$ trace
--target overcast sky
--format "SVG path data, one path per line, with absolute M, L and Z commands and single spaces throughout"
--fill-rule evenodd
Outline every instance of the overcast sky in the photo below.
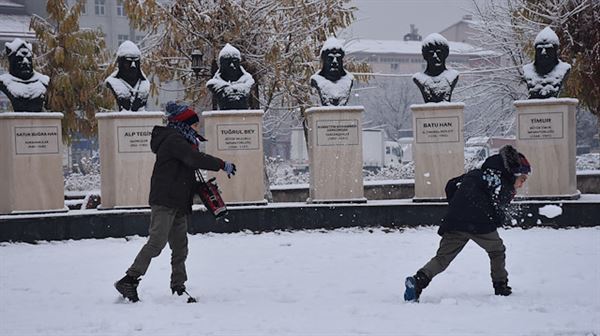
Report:
M 372 39 L 402 40 L 404 35 L 410 31 L 410 23 L 415 24 L 419 33 L 424 37 L 430 33 L 437 32 L 461 20 L 464 15 L 468 14 L 472 4 L 472 0 L 354 0 L 353 3 L 358 9 L 355 22 L 349 28 L 343 36 L 348 37 Z

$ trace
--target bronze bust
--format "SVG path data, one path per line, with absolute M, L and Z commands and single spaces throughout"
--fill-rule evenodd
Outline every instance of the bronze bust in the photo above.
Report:
M 132 41 L 125 41 L 119 47 L 117 51 L 117 61 L 118 69 L 109 76 L 105 81 L 106 86 L 109 88 L 115 97 L 119 111 L 144 111 L 146 106 L 149 94 L 150 88 L 149 82 L 141 69 L 141 53 L 138 47 Z
M 249 105 L 248 101 L 252 87 L 255 82 L 251 75 L 240 65 L 241 59 L 241 54 L 238 49 L 227 43 L 219 53 L 219 67 L 213 78 L 208 81 L 206 85 L 216 98 L 220 110 L 248 109 Z
M 422 94 L 423 98 L 426 103 L 433 102 L 450 102 L 451 98 L 452 92 L 458 80 L 458 71 L 446 68 L 445 62 L 449 54 L 449 45 L 447 40 L 440 34 L 434 33 L 427 36 L 422 43 L 422 53 L 423 57 L 427 63 L 427 67 L 423 73 L 417 73 L 413 75 L 413 80 L 420 90 Z
M 10 101 L 15 112 L 41 112 L 46 101 L 46 93 L 49 82 L 49 77 L 33 70 L 33 60 L 32 45 L 19 38 L 15 38 L 12 42 L 5 42 L 6 52 L 9 62 L 9 73 L 0 75 L 0 91 L 6 94 Z
M 537 36 L 534 42 L 535 48 L 535 58 L 534 62 L 523 66 L 523 77 L 527 85 L 529 94 L 529 99 L 544 99 L 554 97 L 558 97 L 563 83 L 569 73 L 571 66 L 558 58 L 559 39 L 555 33 L 550 27 L 545 27 Z
M 321 70 L 311 77 L 311 87 L 316 89 L 323 106 L 343 106 L 347 104 L 349 99 L 354 77 L 351 73 L 345 71 L 343 61 L 345 54 L 344 48 L 340 40 L 330 37 L 324 44 L 321 50 L 320 55 L 322 66 Z

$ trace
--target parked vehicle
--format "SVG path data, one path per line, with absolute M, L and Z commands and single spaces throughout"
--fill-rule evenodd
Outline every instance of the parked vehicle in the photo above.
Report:
M 399 143 L 395 141 L 385 141 L 385 161 L 384 165 L 387 167 L 399 167 L 402 163 L 403 152 L 401 147 Z

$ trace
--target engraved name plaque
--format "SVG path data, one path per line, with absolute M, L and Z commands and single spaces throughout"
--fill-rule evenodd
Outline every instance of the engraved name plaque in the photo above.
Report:
M 563 128 L 563 113 L 559 112 L 552 112 L 548 113 L 535 113 L 519 114 L 519 139 L 524 140 L 562 139 L 564 135 Z
M 260 135 L 259 124 L 221 124 L 217 126 L 217 146 L 218 150 L 256 150 L 260 149 L 259 138 L 260 140 Z
M 459 117 L 431 117 L 427 118 L 416 118 L 416 143 L 446 143 L 459 142 Z
M 317 146 L 327 146 L 350 145 L 358 145 L 359 143 L 358 120 L 354 119 L 349 120 L 320 120 L 316 122 L 317 132 L 316 131 L 317 141 Z
M 118 150 L 119 153 L 142 153 L 151 152 L 150 143 L 152 130 L 155 125 L 151 125 L 147 126 L 117 126 Z
M 49 154 L 59 154 L 59 131 L 57 126 L 48 126 L 46 127 L 14 127 L 15 147 L 16 155 L 26 155 Z

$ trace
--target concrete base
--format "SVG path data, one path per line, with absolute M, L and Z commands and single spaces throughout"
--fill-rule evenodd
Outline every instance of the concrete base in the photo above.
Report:
M 448 179 L 464 174 L 464 138 L 463 134 L 464 116 L 464 103 L 429 103 L 412 105 L 414 142 L 413 147 L 413 159 L 415 163 L 415 202 L 430 202 L 443 201 L 446 197 L 444 189 Z
M 579 100 L 570 98 L 557 98 L 514 101 L 517 113 L 517 136 L 516 143 L 517 149 L 525 155 L 531 164 L 532 171 L 524 187 L 520 189 L 518 194 L 521 198 L 542 199 L 575 199 L 580 196 L 577 190 L 576 171 L 575 165 L 576 159 L 576 107 Z
M 438 224 L 447 211 L 447 203 L 437 203 L 417 204 L 409 200 L 386 201 L 371 201 L 367 204 L 309 205 L 302 203 L 272 204 L 260 207 L 243 207 L 231 208 L 224 219 L 216 219 L 208 212 L 201 210 L 194 210 L 188 233 L 229 233 L 250 230 L 254 232 L 269 232 L 277 230 L 297 230 L 334 229 L 348 227 L 369 227 L 404 228 Z M 101 211 L 91 210 L 81 211 L 76 215 L 35 216 L 0 216 L 0 242 L 9 241 L 17 242 L 21 241 L 32 242 L 47 240 L 83 239 L 112 237 L 121 238 L 136 235 L 147 236 L 150 219 L 150 209 L 144 210 L 118 210 Z M 512 227 L 548 227 L 559 228 L 600 226 L 600 202 L 597 196 L 584 195 L 579 201 L 541 201 L 515 202 L 512 215 L 516 223 L 505 223 Z M 549 205 L 561 208 L 561 215 L 551 218 L 540 214 L 540 209 Z
M 306 116 L 308 127 L 308 153 L 310 177 L 308 203 L 331 203 L 366 202 L 363 192 L 362 159 L 362 114 L 365 108 L 361 106 L 325 106 L 306 109 Z
M 228 179 L 224 171 L 214 172 L 208 171 L 208 178 L 216 177 L 223 198 L 228 206 L 237 205 L 260 204 L 266 204 L 265 196 L 264 169 L 264 154 L 262 132 L 264 111 L 260 110 L 229 110 L 225 111 L 208 111 L 201 113 L 204 119 L 206 143 L 206 153 L 236 164 L 237 170 L 236 175 Z
M 63 113 L 23 112 L 15 113 L 0 113 L 0 213 L 4 214 L 17 213 L 29 213 L 66 211 L 64 203 L 64 181 L 62 171 L 62 140 L 61 123 Z
M 104 209 L 149 207 L 148 200 L 150 188 L 150 182 L 155 159 L 155 155 L 150 148 L 151 133 L 154 126 L 163 124 L 163 112 L 110 112 L 108 113 L 97 113 L 101 170 L 101 191 L 102 203 L 99 207 Z

